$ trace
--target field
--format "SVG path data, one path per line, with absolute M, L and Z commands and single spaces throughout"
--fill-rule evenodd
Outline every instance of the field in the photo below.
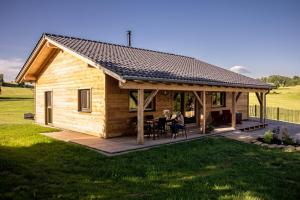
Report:
M 54 129 L 35 125 L 29 120 L 22 120 L 23 112 L 32 112 L 31 89 L 6 88 L 5 97 L 1 96 L 0 131 L 0 199 L 135 199 L 298 199 L 300 195 L 300 154 L 295 152 L 288 152 L 278 149 L 270 149 L 250 144 L 246 144 L 223 138 L 211 138 L 178 144 L 112 157 L 107 157 L 93 151 L 74 144 L 58 141 L 39 134 L 41 132 L 58 131 Z
M 11 123 L 11 122 L 18 123 L 32 123 L 32 120 L 24 120 L 23 118 L 23 114 L 27 112 L 29 112 L 33 113 L 34 108 L 33 103 L 34 102 L 33 97 L 33 90 L 29 88 L 21 88 L 5 87 L 1 87 L 2 91 L 0 95 L 0 124 Z
M 296 110 L 300 110 L 300 85 L 296 85 L 298 86 L 284 87 L 273 90 L 267 95 L 267 107 L 278 107 L 288 109 Z M 249 99 L 250 101 L 250 105 L 259 105 L 255 93 L 250 93 Z

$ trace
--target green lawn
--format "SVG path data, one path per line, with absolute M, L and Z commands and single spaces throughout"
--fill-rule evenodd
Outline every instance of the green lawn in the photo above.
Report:
M 142 198 L 157 199 L 191 198 L 196 199 L 200 198 L 205 199 L 297 199 L 300 195 L 300 154 L 284 152 L 280 150 L 268 149 L 249 144 L 245 144 L 222 138 L 214 138 L 173 145 L 150 150 L 132 153 L 115 157 L 106 157 L 96 152 L 75 145 L 54 140 L 38 134 L 38 132 L 52 131 L 48 128 L 44 128 L 34 125 L 22 125 L 0 125 L 0 199 L 10 198 L 17 199 L 49 199 L 53 198 L 70 199 L 91 199 L 96 198 L 113 199 L 138 199 Z
M 29 112 L 33 113 L 34 108 L 33 103 L 34 102 L 33 97 L 33 90 L 29 88 L 18 88 L 4 87 L 0 87 L 2 88 L 2 92 L 0 95 L 0 124 L 12 123 L 32 123 L 32 120 L 24 120 L 23 118 L 23 114 L 27 112 Z
M 267 96 L 267 106 L 270 107 L 278 107 L 295 110 L 300 110 L 300 84 L 296 86 L 286 87 L 282 87 L 278 89 L 272 90 L 271 91 Z M 259 105 L 255 93 L 250 93 L 250 105 Z
M 21 88 L 19 92 L 12 95 L 14 88 L 10 92 L 6 92 L 6 97 L 11 96 L 14 100 L 2 98 L 0 103 L 9 105 L 5 107 L 1 107 L 0 120 L 5 119 L 5 123 L 0 121 L 0 199 L 135 199 L 299 199 L 300 193 L 300 154 L 276 149 L 269 149 L 254 145 L 246 144 L 223 138 L 213 138 L 178 144 L 171 145 L 149 150 L 131 153 L 114 157 L 107 157 L 93 151 L 74 144 L 54 140 L 39 134 L 41 132 L 57 131 L 53 129 L 35 125 L 30 121 L 22 120 L 22 113 L 32 110 L 32 100 L 23 97 L 31 97 L 31 90 Z M 9 118 L 4 113 L 12 113 Z

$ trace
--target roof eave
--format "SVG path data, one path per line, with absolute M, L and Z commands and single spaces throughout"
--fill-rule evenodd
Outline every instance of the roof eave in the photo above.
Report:
M 123 76 L 124 79 L 130 81 L 135 80 L 146 81 L 165 82 L 172 83 L 189 84 L 204 85 L 213 86 L 217 86 L 241 88 L 261 89 L 263 89 L 269 90 L 273 89 L 270 84 L 264 85 L 253 85 L 247 84 L 229 83 L 213 81 L 206 80 L 204 81 L 197 81 L 185 80 L 173 79 L 155 78 L 140 77 L 132 76 Z

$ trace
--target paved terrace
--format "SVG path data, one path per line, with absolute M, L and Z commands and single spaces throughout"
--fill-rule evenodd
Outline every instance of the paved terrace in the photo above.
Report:
M 116 155 L 127 153 L 132 151 L 143 150 L 155 147 L 194 140 L 201 139 L 205 137 L 219 136 L 223 136 L 232 139 L 249 142 L 258 137 L 263 135 L 266 130 L 279 126 L 283 127 L 287 127 L 291 136 L 300 138 L 300 124 L 296 124 L 267 120 L 268 127 L 261 129 L 255 131 L 243 132 L 237 129 L 242 128 L 246 126 L 250 126 L 260 124 L 256 121 L 247 121 L 243 121 L 243 125 L 238 125 L 236 130 L 230 127 L 226 126 L 217 128 L 213 133 L 207 134 L 200 134 L 199 128 L 187 128 L 187 138 L 183 135 L 178 135 L 177 139 L 171 138 L 170 134 L 166 136 L 162 136 L 154 140 L 145 136 L 145 141 L 144 145 L 138 145 L 136 141 L 136 136 L 119 137 L 107 139 L 100 138 L 98 137 L 76 132 L 65 130 L 61 131 L 61 132 L 43 133 L 42 134 L 50 137 L 56 139 L 64 141 L 78 144 L 97 151 L 105 155 L 111 156 Z

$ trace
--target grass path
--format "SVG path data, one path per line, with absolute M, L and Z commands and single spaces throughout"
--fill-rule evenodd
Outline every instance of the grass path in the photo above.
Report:
M 25 125 L 0 125 L 0 199 L 88 199 L 174 199 L 178 198 L 201 199 L 297 199 L 300 195 L 300 153 L 288 153 L 281 150 L 268 149 L 249 144 L 245 144 L 222 138 L 213 138 L 166 146 L 154 149 L 127 154 L 114 157 L 107 157 L 95 152 L 76 145 L 54 140 L 38 134 L 38 132 L 52 131 L 52 129 L 29 124 Z

